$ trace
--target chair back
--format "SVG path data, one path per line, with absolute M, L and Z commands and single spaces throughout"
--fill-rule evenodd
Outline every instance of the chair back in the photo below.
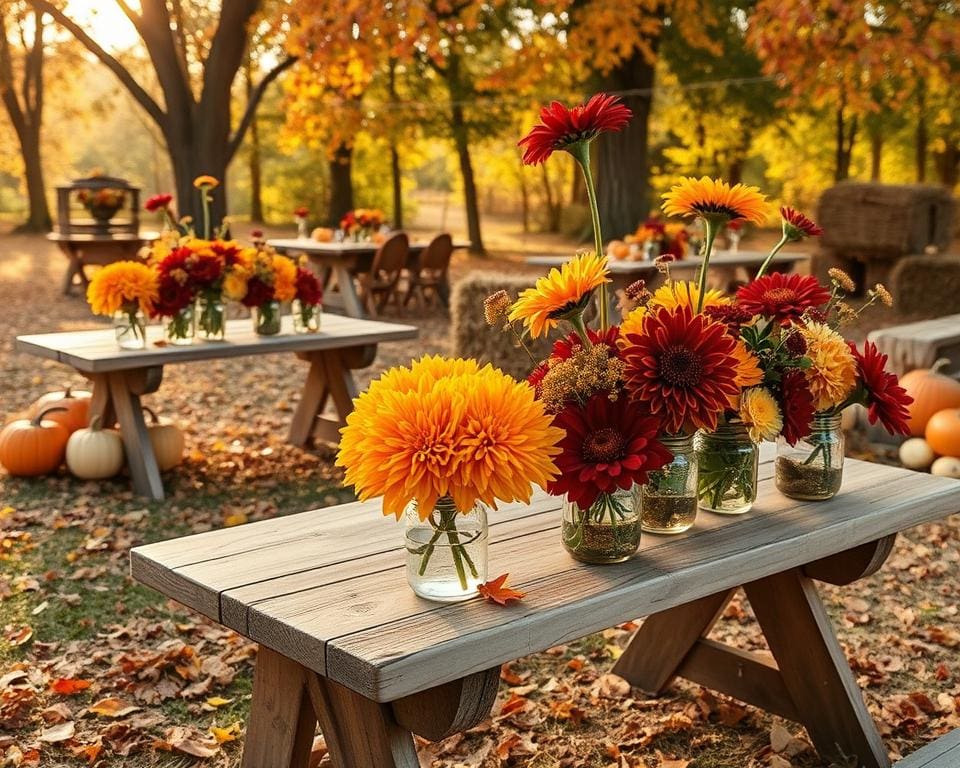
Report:
M 435 276 L 443 275 L 448 270 L 453 250 L 453 244 L 452 237 L 445 233 L 435 237 L 420 254 L 418 265 L 420 271 Z
M 379 248 L 374 257 L 371 272 L 374 276 L 384 273 L 391 277 L 395 275 L 399 277 L 399 273 L 406 267 L 409 254 L 409 239 L 405 233 L 400 232 L 390 236 Z

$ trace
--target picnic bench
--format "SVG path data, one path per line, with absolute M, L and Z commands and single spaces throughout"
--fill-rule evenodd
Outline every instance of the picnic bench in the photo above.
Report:
M 84 267 L 91 265 L 101 266 L 125 259 L 136 259 L 141 248 L 154 242 L 160 235 L 156 232 L 128 233 L 53 232 L 46 236 L 50 242 L 56 243 L 68 260 L 63 286 L 63 294 L 69 296 L 77 283 L 84 292 L 89 282 Z
M 256 335 L 249 320 L 228 320 L 225 341 L 196 343 L 190 346 L 158 345 L 163 333 L 161 326 L 147 326 L 147 349 L 135 351 L 119 350 L 113 329 L 18 336 L 16 350 L 67 364 L 93 382 L 93 396 L 89 415 L 99 415 L 104 426 L 118 424 L 134 489 L 142 496 L 158 500 L 164 497 L 163 485 L 141 407 L 141 397 L 159 390 L 165 365 L 286 352 L 291 352 L 309 364 L 306 381 L 292 420 L 287 441 L 302 446 L 316 438 L 338 443 L 339 431 L 351 409 L 357 390 L 351 371 L 371 365 L 379 342 L 416 338 L 418 330 L 411 326 L 323 314 L 321 330 L 314 334 L 294 334 L 291 316 L 283 317 L 281 334 L 270 336 Z M 328 400 L 332 400 L 337 418 L 322 416 Z
M 380 502 L 353 503 L 137 547 L 130 552 L 132 577 L 260 644 L 243 760 L 243 768 L 304 768 L 318 721 L 335 768 L 415 768 L 418 764 L 411 732 L 434 741 L 474 726 L 488 716 L 496 695 L 501 664 L 641 616 L 649 615 L 613 670 L 646 692 L 657 694 L 679 675 L 803 724 L 822 756 L 855 755 L 864 768 L 886 768 L 890 761 L 817 592 L 816 580 L 844 586 L 875 572 L 889 555 L 897 532 L 960 511 L 960 482 L 850 459 L 841 493 L 828 503 L 787 500 L 773 489 L 773 451 L 762 453 L 759 496 L 752 512 L 742 517 L 703 514 L 690 532 L 677 536 L 645 535 L 638 556 L 617 566 L 589 566 L 572 560 L 559 543 L 560 499 L 539 494 L 530 505 L 508 504 L 492 516 L 490 536 L 491 573 L 511 572 L 511 583 L 527 593 L 522 602 L 503 608 L 477 599 L 457 604 L 434 604 L 415 596 L 406 583 L 401 529 L 381 515 Z M 735 589 L 744 587 L 773 655 L 747 653 L 705 638 Z M 957 764 L 926 762 L 924 768 Z
M 938 358 L 948 358 L 952 364 L 945 372 L 951 373 L 960 371 L 960 313 L 942 317 L 898 325 L 876 330 L 869 333 L 868 339 L 876 343 L 880 351 L 889 355 L 889 369 L 900 376 L 916 368 L 930 368 Z

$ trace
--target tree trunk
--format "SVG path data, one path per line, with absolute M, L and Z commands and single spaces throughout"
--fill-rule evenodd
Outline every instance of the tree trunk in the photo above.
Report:
M 328 214 L 328 220 L 329 226 L 336 228 L 345 214 L 354 208 L 352 181 L 352 147 L 342 143 L 335 151 L 333 158 L 329 161 L 329 165 L 331 189 Z
M 876 131 L 871 133 L 870 137 L 871 147 L 871 181 L 878 182 L 881 180 L 881 170 L 884 139 L 882 132 Z
M 946 141 L 944 151 L 934 153 L 934 161 L 940 183 L 952 191 L 957 185 L 960 180 L 960 147 L 955 143 L 950 141 Z
M 258 122 L 255 114 L 251 119 L 248 131 L 249 145 L 248 165 L 250 181 L 250 218 L 252 222 L 262 223 L 264 219 L 262 199 L 262 181 L 261 152 Z M 246 93 L 248 102 L 253 94 L 253 61 L 248 57 L 246 68 Z
M 528 234 L 530 230 L 530 211 L 529 190 L 526 178 L 525 169 L 521 162 L 519 173 L 519 181 L 521 197 L 522 230 L 524 234 Z
M 452 121 L 451 125 L 462 178 L 464 199 L 471 253 L 483 255 L 485 250 L 482 242 L 478 198 L 469 146 L 468 130 L 464 116 L 462 106 L 456 102 L 452 107 Z
M 393 208 L 393 224 L 396 229 L 403 229 L 404 224 L 403 215 L 402 176 L 399 153 L 395 144 L 391 142 L 390 150 L 391 162 L 392 186 Z
M 918 111 L 915 140 L 916 144 L 915 149 L 916 175 L 917 183 L 924 183 L 926 179 L 927 156 L 928 150 L 928 133 L 926 120 L 925 99 L 925 90 L 922 82 L 917 93 L 918 103 Z
M 50 230 L 52 223 L 46 195 L 41 155 L 40 126 L 29 125 L 23 136 L 19 137 L 24 165 L 29 207 L 28 219 L 18 229 L 19 231 L 46 232 Z
M 845 118 L 843 100 L 836 112 L 835 181 L 839 182 L 849 178 L 853 147 L 855 142 L 858 124 L 856 115 L 848 123 Z
M 648 154 L 649 122 L 652 104 L 651 91 L 655 76 L 655 63 L 649 61 L 638 51 L 602 79 L 603 89 L 607 91 L 642 91 L 624 97 L 623 102 L 633 111 L 633 118 L 623 130 L 602 136 L 594 146 L 599 148 L 598 179 L 598 199 L 602 225 L 608 236 L 617 236 L 634 230 L 639 222 L 645 220 L 649 212 L 649 161 Z M 651 43 L 656 49 L 656 40 Z

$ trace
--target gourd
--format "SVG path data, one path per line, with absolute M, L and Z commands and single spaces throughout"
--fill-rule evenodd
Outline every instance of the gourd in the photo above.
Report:
M 899 457 L 903 466 L 909 469 L 921 471 L 927 470 L 934 461 L 935 456 L 933 451 L 924 438 L 909 438 L 900 446 L 899 453 Z
M 71 433 L 88 425 L 89 415 L 89 408 L 92 396 L 89 391 L 81 390 L 74 390 L 68 386 L 62 391 L 52 392 L 40 397 L 31 407 L 29 413 L 31 417 L 52 406 L 56 406 L 63 410 L 50 414 L 50 420 L 60 423 Z
M 63 461 L 67 441 L 70 435 L 66 427 L 61 424 L 45 417 L 65 410 L 61 407 L 45 408 L 31 419 L 20 419 L 7 424 L 0 432 L 0 462 L 12 476 L 30 477 L 44 475 L 57 469 Z
M 942 357 L 929 369 L 917 369 L 904 374 L 900 379 L 900 384 L 915 401 L 907 407 L 910 416 L 908 421 L 912 436 L 923 436 L 929 419 L 937 412 L 946 408 L 960 407 L 960 382 L 940 372 L 950 361 Z
M 165 471 L 179 465 L 182 461 L 185 444 L 184 436 L 181 430 L 171 423 L 161 422 L 156 413 L 147 407 L 143 409 L 151 417 L 151 421 L 148 425 L 148 432 L 158 466 L 161 471 Z
M 958 479 L 960 479 L 960 458 L 945 456 L 936 460 L 931 468 L 931 473 L 935 475 Z
M 323 227 L 317 227 L 312 232 L 312 239 L 318 242 L 330 242 L 333 237 L 333 232 L 331 229 Z
M 122 440 L 116 431 L 101 429 L 100 416 L 95 414 L 88 428 L 78 430 L 71 435 L 66 445 L 66 463 L 70 472 L 80 479 L 94 480 L 110 478 L 120 471 L 124 463 L 124 452 Z
M 960 407 L 942 409 L 934 414 L 927 423 L 925 433 L 926 440 L 932 450 L 938 455 L 945 456 L 960 457 Z
M 626 258 L 629 254 L 630 250 L 628 245 L 623 240 L 612 240 L 607 247 L 607 254 L 611 257 L 618 260 Z

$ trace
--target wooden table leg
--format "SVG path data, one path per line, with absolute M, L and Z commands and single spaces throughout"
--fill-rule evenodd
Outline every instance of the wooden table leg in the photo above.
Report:
M 301 447 L 310 444 L 312 439 L 318 438 L 335 444 L 339 442 L 339 429 L 346 425 L 346 418 L 353 409 L 352 402 L 359 392 L 350 370 L 369 366 L 375 357 L 377 345 L 304 353 L 297 356 L 310 362 L 307 379 L 292 421 L 287 442 Z M 332 399 L 338 415 L 337 419 L 325 418 L 322 414 L 329 399 Z
M 325 408 L 329 395 L 329 391 L 327 387 L 325 367 L 321 355 L 316 353 L 301 355 L 302 359 L 308 360 L 310 364 L 306 381 L 293 417 L 288 435 L 288 443 L 301 447 L 308 445 L 311 441 L 316 421 Z
M 334 274 L 346 315 L 352 317 L 363 319 L 369 317 L 357 292 L 352 275 L 347 264 L 338 261 L 333 267 Z
M 144 418 L 140 401 L 140 395 L 155 391 L 159 386 L 163 369 L 155 367 L 141 370 L 111 372 L 107 374 L 111 400 L 117 419 L 134 488 L 138 494 L 158 501 L 165 497 L 159 469 Z
M 92 383 L 92 397 L 89 408 L 89 417 L 92 421 L 93 416 L 99 416 L 101 427 L 110 428 L 115 424 L 116 420 L 111 398 L 110 387 L 107 374 L 93 374 L 89 376 Z

